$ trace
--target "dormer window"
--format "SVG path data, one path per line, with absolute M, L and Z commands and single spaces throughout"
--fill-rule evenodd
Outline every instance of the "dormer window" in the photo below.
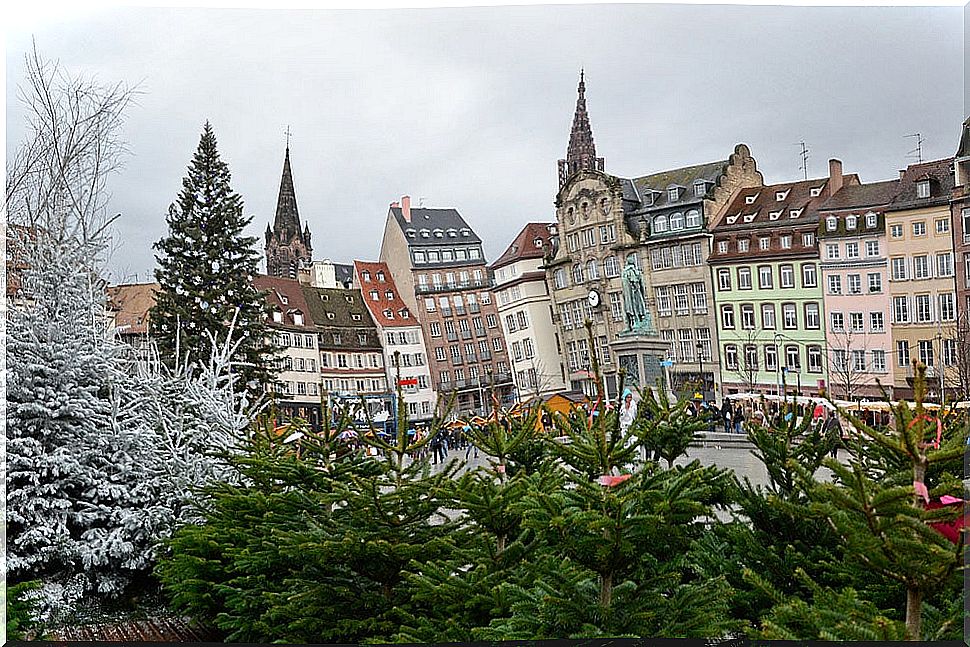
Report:
M 782 191 L 777 191 L 775 197 L 776 201 L 782 201 L 786 200 L 788 196 L 791 189 L 789 189 Z
M 393 291 L 389 290 L 388 289 L 385 293 L 385 298 L 388 300 L 392 300 L 394 299 L 394 295 Z
M 815 187 L 810 189 L 810 197 L 816 197 L 820 196 L 822 191 L 823 187 Z
M 439 229 L 434 229 L 433 232 L 434 237 L 439 238 L 443 238 L 444 234 L 443 230 Z
M 749 205 L 754 203 L 757 199 L 760 194 L 761 193 L 756 193 L 745 197 L 745 204 Z
M 361 315 L 357 313 L 353 313 L 351 316 L 353 321 L 361 321 L 362 317 Z
M 703 197 L 707 191 L 707 186 L 705 181 L 699 181 L 694 184 L 694 197 Z
M 535 248 L 542 248 L 543 246 L 543 242 L 542 238 L 536 237 L 533 242 Z
M 743 222 L 745 223 L 749 223 L 753 222 L 753 221 L 757 215 L 757 211 L 756 213 L 748 214 L 743 216 Z
M 734 225 L 737 220 L 739 216 L 737 215 L 733 215 L 735 216 L 727 216 L 726 221 L 728 225 Z
M 803 209 L 794 209 L 790 210 L 790 218 L 792 219 L 796 219 L 800 217 L 803 212 Z
M 331 320 L 332 320 L 336 317 L 335 316 L 333 312 L 327 312 L 326 314 L 328 319 Z
M 379 296 L 379 292 L 376 290 L 371 290 L 369 293 L 370 298 L 374 301 L 378 301 L 380 297 Z
M 387 319 L 394 319 L 394 315 L 392 310 L 386 308 L 383 312 L 384 317 Z
M 362 280 L 366 282 L 368 282 L 371 280 L 371 276 L 369 272 L 367 271 L 363 271 L 362 274 Z
M 831 232 L 837 230 L 838 226 L 838 220 L 836 216 L 831 216 L 826 219 L 826 229 Z
M 272 312 L 272 319 L 274 323 L 282 323 L 282 313 L 280 310 L 274 309 Z
M 381 282 L 383 282 L 386 280 L 384 271 L 378 271 L 377 275 L 377 280 Z
M 651 190 L 648 190 L 644 193 L 643 200 L 645 206 L 654 206 L 656 195 L 659 193 Z
M 412 228 L 409 228 L 405 230 L 405 235 L 409 238 L 414 238 L 416 235 L 416 230 Z
M 876 228 L 878 220 L 877 218 L 877 214 L 871 212 L 866 214 L 866 228 Z
M 399 314 L 402 319 L 408 319 L 409 317 L 409 312 L 407 309 L 403 309 L 399 311 Z
M 426 229 L 420 229 L 420 234 L 422 238 L 429 238 L 430 236 L 430 231 Z
M 347 302 L 352 304 L 353 302 L 353 297 L 349 295 L 345 295 L 345 299 Z
M 460 231 L 461 236 L 464 237 L 469 237 L 471 232 L 470 231 L 470 230 L 466 228 L 462 228 Z
M 280 302 L 284 305 L 288 305 L 288 300 L 287 296 L 279 292 L 274 290 Z
M 851 230 L 855 230 L 857 228 L 858 220 L 857 216 L 851 215 L 846 218 L 846 225 L 847 229 Z
M 929 179 L 925 179 L 917 182 L 916 186 L 917 188 L 917 198 L 921 199 L 930 197 L 930 183 Z
M 769 219 L 772 221 L 778 220 L 781 214 L 782 214 L 782 210 L 771 212 L 769 214 Z
M 679 198 L 680 189 L 677 187 L 672 187 L 667 189 L 667 196 L 668 202 L 676 202 Z
M 453 237 L 451 238 L 457 237 L 458 234 L 456 229 L 450 228 L 447 231 L 448 238 L 449 237 Z
M 294 325 L 299 326 L 304 326 L 304 320 L 303 313 L 298 311 L 293 311 L 292 316 Z

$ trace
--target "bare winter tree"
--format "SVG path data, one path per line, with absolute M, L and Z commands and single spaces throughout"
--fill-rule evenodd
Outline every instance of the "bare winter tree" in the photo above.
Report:
M 946 387 L 955 389 L 958 400 L 970 400 L 970 313 L 965 309 L 961 309 L 957 320 L 948 332 L 950 337 L 954 342 L 955 355 L 954 360 L 955 366 L 951 374 L 954 378 Z
M 762 331 L 755 329 L 744 330 L 744 337 L 738 340 L 737 363 L 732 372 L 738 377 L 739 381 L 747 392 L 752 392 L 758 381 L 758 376 L 760 368 L 758 349 Z M 749 352 L 752 347 L 754 352 Z
M 866 359 L 869 355 L 869 336 L 865 333 L 858 333 L 847 329 L 841 332 L 834 332 L 828 335 L 829 368 L 830 380 L 834 387 L 833 391 L 844 399 L 851 401 L 859 392 L 862 387 L 875 384 L 875 376 L 871 371 L 870 362 Z M 862 359 L 861 365 L 857 359 L 860 352 Z

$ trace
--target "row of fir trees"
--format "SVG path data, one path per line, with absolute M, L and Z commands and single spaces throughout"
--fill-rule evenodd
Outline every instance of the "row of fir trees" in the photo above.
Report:
M 590 412 L 551 413 L 554 430 L 540 431 L 541 406 L 517 418 L 497 409 L 486 423 L 466 433 L 487 459 L 484 467 L 462 470 L 460 459 L 434 471 L 420 450 L 432 437 L 364 435 L 369 451 L 348 451 L 341 438 L 351 419 L 331 411 L 334 427 L 315 434 L 296 421 L 284 429 L 254 424 L 229 460 L 238 478 L 200 490 L 200 523 L 184 526 L 169 540 L 156 572 L 174 609 L 222 632 L 231 642 L 453 642 L 608 637 L 754 637 L 762 639 L 879 640 L 950 640 L 962 635 L 962 505 L 962 459 L 967 436 L 967 417 L 950 414 L 938 422 L 922 406 L 924 380 L 919 374 L 916 409 L 899 406 L 888 428 L 872 428 L 847 413 L 851 428 L 844 441 L 823 435 L 793 414 L 770 428 L 748 427 L 748 437 L 769 476 L 767 485 L 755 485 L 722 469 L 687 460 L 688 446 L 708 424 L 683 402 L 646 391 L 631 429 L 621 431 L 616 408 L 600 394 Z M 397 430 L 408 429 L 404 406 L 398 406 Z M 663 462 L 637 459 L 641 446 Z M 842 460 L 830 459 L 834 443 L 842 442 Z M 432 434 L 441 431 L 443 419 L 434 420 Z

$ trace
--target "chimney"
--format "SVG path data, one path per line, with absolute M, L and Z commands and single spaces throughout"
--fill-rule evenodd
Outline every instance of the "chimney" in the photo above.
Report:
M 828 184 L 830 196 L 838 192 L 843 187 L 843 171 L 842 162 L 837 159 L 829 159 L 829 180 Z
M 401 207 L 403 216 L 406 222 L 411 223 L 411 211 L 410 196 L 402 196 L 401 203 Z

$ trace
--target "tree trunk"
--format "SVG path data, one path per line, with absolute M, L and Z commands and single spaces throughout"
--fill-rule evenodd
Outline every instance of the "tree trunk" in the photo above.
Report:
M 504 552 L 506 545 L 506 541 L 507 539 L 505 534 L 500 534 L 497 538 L 497 556 Z
M 600 605 L 608 609 L 611 603 L 612 589 L 612 584 L 613 578 L 612 573 L 602 574 L 601 578 Z
M 905 620 L 906 626 L 906 639 L 912 641 L 921 641 L 921 607 L 923 595 L 922 588 L 907 587 L 907 593 L 906 616 Z

